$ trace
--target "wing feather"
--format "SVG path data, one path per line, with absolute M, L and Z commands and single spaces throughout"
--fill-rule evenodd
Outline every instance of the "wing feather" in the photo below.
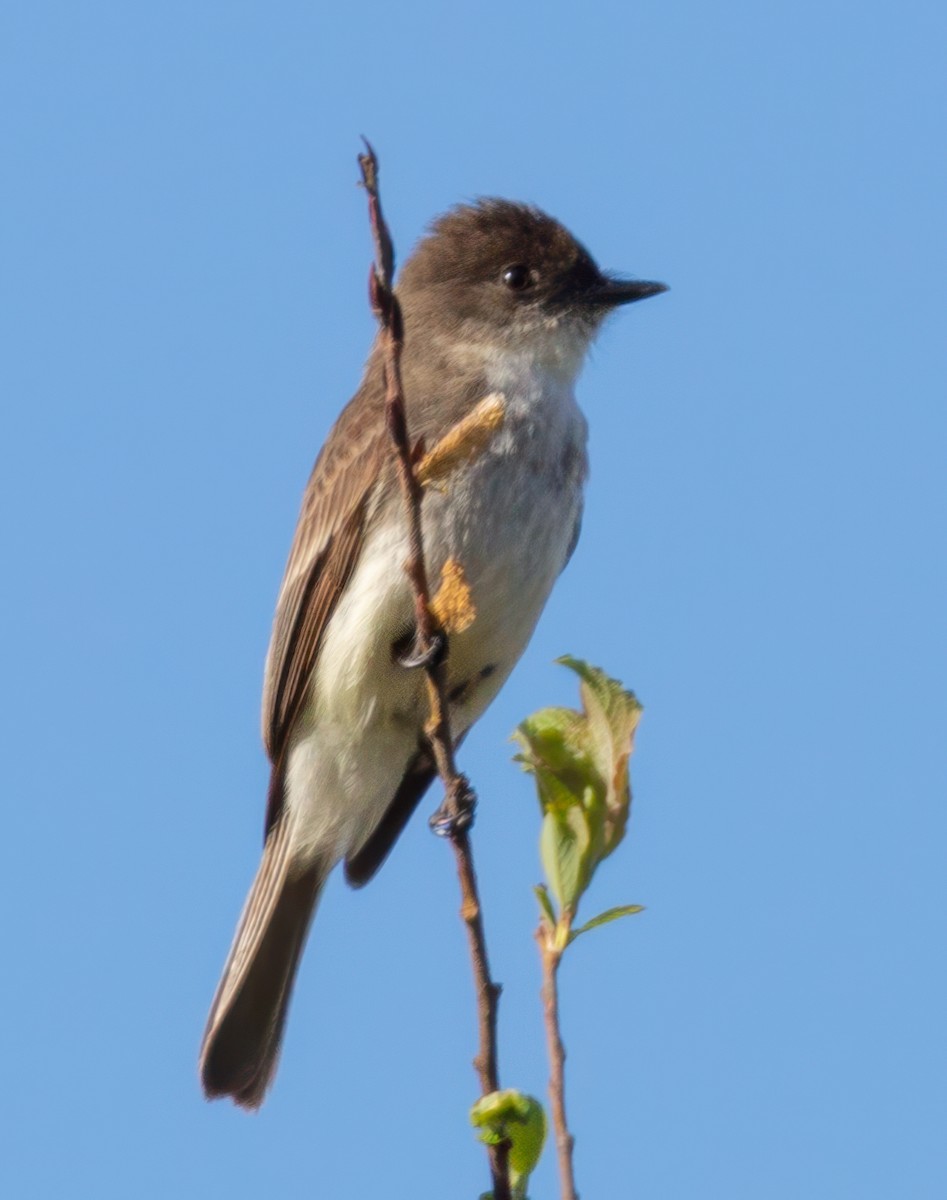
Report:
M 274 769 L 274 784 L 271 788 L 267 828 L 271 828 L 281 811 L 283 756 L 288 736 L 305 698 L 324 633 L 339 598 L 356 565 L 365 534 L 388 484 L 394 484 L 394 455 L 384 423 L 384 373 L 377 341 L 361 387 L 341 414 L 317 460 L 306 489 L 278 600 L 265 671 L 262 711 L 263 740 Z M 411 437 L 434 444 L 485 396 L 483 379 L 472 377 L 446 401 L 444 396 L 430 394 L 416 374 L 417 366 L 408 352 L 403 363 L 406 394 L 414 399 L 410 407 Z
M 370 516 L 372 496 L 391 461 L 384 428 L 381 388 L 364 384 L 338 420 L 317 460 L 307 486 L 277 603 L 265 671 L 262 710 L 263 740 L 272 763 L 279 761 L 288 734 L 303 702 L 324 632 L 336 604 L 358 560 L 365 525 Z

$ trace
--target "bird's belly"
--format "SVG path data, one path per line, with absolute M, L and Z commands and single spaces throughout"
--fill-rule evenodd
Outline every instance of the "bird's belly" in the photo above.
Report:
M 581 512 L 581 488 L 584 475 L 584 424 L 579 416 L 574 435 L 564 442 L 555 429 L 539 430 L 531 440 L 510 438 L 424 494 L 422 521 L 430 590 L 436 594 L 449 561 L 457 564 L 469 589 L 473 620 L 450 634 L 448 676 L 455 736 L 468 728 L 490 703 L 523 652 L 552 587 L 567 558 Z M 413 596 L 403 567 L 408 553 L 403 514 L 399 503 L 369 530 L 359 560 L 327 627 L 290 763 L 288 797 L 314 845 L 334 842 L 340 851 L 360 843 L 384 812 L 420 742 L 428 713 L 423 671 L 403 667 L 395 650 L 413 630 Z
M 449 680 L 454 688 L 489 665 L 497 688 L 523 651 L 555 581 L 565 563 L 581 511 L 581 478 L 563 480 L 555 470 L 527 469 L 510 455 L 457 472 L 444 491 L 427 490 L 422 507 L 422 524 L 430 593 L 435 596 L 451 566 L 458 569 L 469 592 L 468 618 L 450 635 Z M 423 720 L 424 687 L 421 673 L 400 666 L 394 647 L 412 636 L 414 598 L 404 569 L 408 548 L 399 505 L 396 519 L 374 528 L 328 627 L 319 656 L 312 694 L 312 716 L 315 720 L 342 719 L 351 728 L 370 718 L 407 723 L 415 731 Z
M 449 670 L 452 686 L 459 686 L 465 679 L 491 665 L 499 675 L 493 693 L 521 655 L 557 577 L 565 563 L 580 513 L 580 493 L 578 485 L 563 487 L 552 471 L 526 470 L 514 460 L 505 459 L 456 480 L 447 495 L 430 497 L 425 512 L 432 593 L 437 591 L 448 561 L 458 565 L 470 593 L 473 619 L 467 628 L 452 635 Z

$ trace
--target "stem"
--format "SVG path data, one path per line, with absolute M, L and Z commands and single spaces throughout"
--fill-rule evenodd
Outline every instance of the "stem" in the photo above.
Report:
M 417 650 L 426 661 L 430 717 L 425 729 L 445 791 L 446 832 L 454 849 L 462 896 L 461 914 L 467 928 L 478 1008 L 479 1048 L 474 1063 L 484 1095 L 499 1089 L 496 1025 L 500 988 L 490 976 L 480 902 L 468 831 L 477 800 L 468 779 L 457 770 L 447 696 L 447 651 L 432 653 L 438 638 L 446 638 L 433 617 L 424 552 L 421 513 L 423 489 L 417 477 L 409 436 L 400 365 L 403 346 L 403 322 L 399 303 L 393 289 L 394 253 L 392 241 L 381 210 L 377 156 L 366 140 L 366 153 L 359 156 L 363 184 L 368 194 L 370 219 L 376 258 L 370 278 L 370 301 L 383 330 L 386 381 L 385 420 L 393 445 L 408 527 L 409 552 L 405 567 L 414 594 Z M 510 1200 L 507 1142 L 488 1147 L 494 1200 Z
M 549 1089 L 553 1127 L 555 1135 L 562 1200 L 578 1200 L 575 1183 L 573 1163 L 574 1138 L 568 1127 L 565 1106 L 564 1071 L 566 1054 L 560 1031 L 558 984 L 558 972 L 563 952 L 553 944 L 553 931 L 544 920 L 537 933 L 542 962 L 542 995 L 550 1073 Z
M 499 1090 L 496 1029 L 500 986 L 491 980 L 480 904 L 467 831 L 461 830 L 451 837 L 457 853 L 458 870 L 462 893 L 461 916 L 466 925 L 477 993 L 479 1037 L 479 1052 L 473 1063 L 484 1095 Z

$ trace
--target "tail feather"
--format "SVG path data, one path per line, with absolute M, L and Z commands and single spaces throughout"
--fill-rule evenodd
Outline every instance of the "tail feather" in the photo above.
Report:
M 230 1095 L 237 1104 L 252 1110 L 260 1106 L 275 1070 L 293 982 L 309 928 L 329 865 L 319 862 L 301 867 L 289 854 L 289 821 L 284 817 L 270 831 L 259 870 L 254 880 L 210 1011 L 200 1054 L 200 1075 L 207 1098 Z

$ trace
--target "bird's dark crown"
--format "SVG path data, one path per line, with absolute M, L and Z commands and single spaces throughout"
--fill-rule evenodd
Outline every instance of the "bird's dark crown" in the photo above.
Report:
M 428 235 L 420 242 L 400 273 L 399 288 L 411 291 L 451 285 L 504 284 L 507 291 L 523 300 L 550 299 L 565 288 L 577 290 L 600 281 L 601 275 L 589 252 L 560 223 L 534 207 L 502 199 L 486 198 L 471 204 L 459 205 L 434 221 Z

